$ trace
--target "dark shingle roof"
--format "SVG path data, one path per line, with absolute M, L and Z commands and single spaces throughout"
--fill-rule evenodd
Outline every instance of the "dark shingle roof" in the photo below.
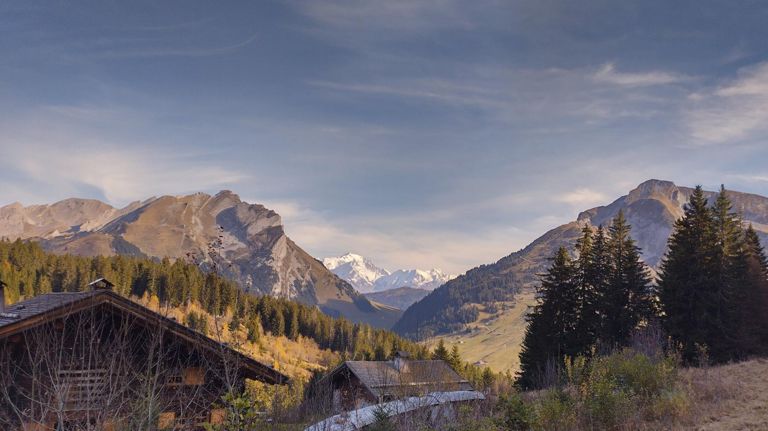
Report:
M 29 318 L 34 317 L 67 305 L 88 297 L 94 296 L 99 291 L 85 291 L 83 292 L 67 292 L 43 294 L 24 301 L 19 302 L 6 307 L 4 314 L 0 315 L 0 328 Z
M 422 387 L 427 392 L 453 390 L 473 390 L 471 384 L 452 369 L 449 364 L 442 360 L 404 360 L 405 367 L 400 372 L 391 361 L 347 361 L 331 373 L 335 374 L 345 368 L 350 370 L 371 393 L 376 397 L 388 394 L 397 393 L 400 388 L 409 388 Z

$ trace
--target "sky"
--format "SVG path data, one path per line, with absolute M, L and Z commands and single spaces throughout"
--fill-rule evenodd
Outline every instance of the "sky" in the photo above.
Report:
M 0 2 L 0 203 L 44 204 L 70 197 L 96 198 L 117 206 L 152 196 L 230 189 L 249 202 L 261 203 L 281 214 L 289 236 L 317 258 L 354 251 L 387 268 L 440 268 L 454 274 L 501 258 L 586 209 L 609 203 L 651 177 L 714 189 L 722 183 L 731 189 L 768 195 L 768 3 L 760 1 L 473 0 L 144 1 L 6 0 Z

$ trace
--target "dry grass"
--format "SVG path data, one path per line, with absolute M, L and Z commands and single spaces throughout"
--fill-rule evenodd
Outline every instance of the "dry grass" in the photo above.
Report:
M 708 368 L 694 368 L 683 370 L 681 377 L 689 386 L 693 406 L 689 423 L 678 429 L 703 430 L 768 430 L 768 359 L 756 359 L 744 362 Z
M 508 372 L 515 373 L 519 368 L 519 359 L 520 347 L 524 336 L 526 323 L 525 316 L 529 306 L 535 303 L 535 296 L 533 291 L 526 291 L 516 296 L 516 300 L 510 307 L 493 316 L 483 313 L 477 322 L 467 325 L 472 330 L 468 333 L 463 332 L 427 340 L 424 344 L 433 347 L 441 337 L 449 348 L 453 345 L 457 345 L 462 358 L 466 361 L 473 363 L 477 361 L 497 372 Z

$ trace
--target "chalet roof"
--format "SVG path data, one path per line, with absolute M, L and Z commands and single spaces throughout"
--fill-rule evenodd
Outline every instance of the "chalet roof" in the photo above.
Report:
M 90 297 L 99 292 L 97 291 L 86 291 L 82 292 L 70 292 L 52 293 L 40 295 L 27 300 L 16 303 L 7 307 L 5 313 L 0 316 L 0 328 L 16 323 L 20 322 L 28 318 L 43 314 L 49 311 L 72 303 L 82 299 Z
M 79 292 L 65 292 L 44 294 L 14 304 L 6 308 L 6 312 L 0 315 L 0 339 L 57 318 L 101 304 L 110 304 L 139 318 L 153 323 L 190 343 L 201 345 L 210 351 L 217 352 L 225 351 L 237 358 L 245 377 L 275 384 L 285 383 L 290 379 L 277 370 L 187 327 L 173 320 L 161 315 L 110 290 L 104 289 L 97 289 Z
M 363 385 L 376 397 L 389 393 L 397 392 L 397 388 L 404 387 L 422 386 L 434 390 L 439 390 L 449 386 L 457 390 L 472 391 L 473 389 L 470 383 L 453 370 L 448 363 L 442 360 L 404 360 L 405 366 L 399 370 L 392 361 L 346 361 L 330 373 L 327 378 L 333 379 L 347 370 L 356 376 Z

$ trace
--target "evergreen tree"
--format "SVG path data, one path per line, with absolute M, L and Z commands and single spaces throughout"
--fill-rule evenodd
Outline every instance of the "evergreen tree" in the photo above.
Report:
M 458 345 L 454 344 L 452 348 L 448 358 L 448 362 L 453 369 L 458 372 L 461 371 L 463 361 L 462 360 L 459 352 Z
M 601 296 L 600 313 L 602 317 L 602 322 L 599 341 L 604 346 L 610 348 L 627 344 L 632 333 L 639 323 L 650 318 L 653 313 L 653 296 L 650 286 L 650 279 L 647 268 L 640 258 L 640 250 L 630 236 L 631 228 L 624 216 L 623 211 L 619 211 L 609 229 L 608 249 L 610 265 L 608 269 L 607 279 Z
M 733 294 L 734 309 L 739 311 L 734 322 L 734 342 L 736 346 L 736 352 L 740 358 L 768 355 L 768 304 L 768 261 L 758 236 L 751 224 L 745 233 L 743 246 L 739 255 L 744 270 L 739 287 Z
M 274 308 L 271 315 L 270 322 L 270 330 L 273 336 L 281 336 L 285 335 L 285 318 L 282 310 L 278 308 Z
M 712 316 L 712 306 L 713 292 L 719 291 L 718 282 L 716 248 L 716 234 L 713 228 L 714 224 L 712 213 L 709 209 L 702 188 L 697 186 L 685 207 L 683 217 L 675 222 L 675 229 L 668 242 L 668 251 L 662 263 L 659 284 L 659 297 L 663 313 L 662 324 L 668 335 L 680 345 L 683 359 L 687 362 L 693 362 L 698 356 L 702 346 L 712 347 L 712 334 L 720 332 L 715 326 L 719 324 Z
M 288 308 L 289 313 L 289 317 L 287 320 L 286 332 L 286 336 L 290 339 L 294 341 L 298 339 L 299 333 L 298 307 L 293 305 Z
M 562 246 L 557 252 L 549 269 L 542 277 L 538 293 L 538 302 L 527 319 L 529 323 L 527 327 L 520 355 L 521 370 L 518 374 L 518 385 L 526 389 L 540 386 L 548 366 L 561 367 L 564 357 L 573 355 L 578 352 L 574 328 L 578 311 L 576 306 L 575 294 L 577 279 L 576 269 L 566 249 Z
M 432 358 L 436 360 L 440 360 L 449 361 L 449 357 L 450 355 L 444 343 L 443 339 L 440 339 L 437 346 L 433 352 Z
M 580 354 L 588 354 L 595 343 L 599 326 L 599 316 L 598 312 L 599 292 L 602 284 L 601 269 L 600 265 L 604 262 L 605 240 L 602 226 L 598 230 L 598 237 L 596 242 L 591 226 L 585 226 L 582 231 L 582 236 L 577 242 L 576 246 L 579 256 L 576 262 L 577 270 L 575 295 L 578 318 L 574 326 L 574 333 L 576 338 L 574 351 Z
M 740 316 L 743 312 L 737 299 L 746 284 L 747 259 L 745 253 L 745 234 L 741 217 L 733 212 L 732 204 L 723 185 L 712 207 L 713 225 L 715 240 L 713 263 L 711 270 L 716 281 L 715 289 L 707 295 L 708 314 L 713 323 L 711 327 L 712 332 L 707 336 L 711 340 L 710 349 L 710 355 L 716 360 L 721 361 L 734 357 L 740 356 L 739 347 L 736 340 L 739 327 Z

